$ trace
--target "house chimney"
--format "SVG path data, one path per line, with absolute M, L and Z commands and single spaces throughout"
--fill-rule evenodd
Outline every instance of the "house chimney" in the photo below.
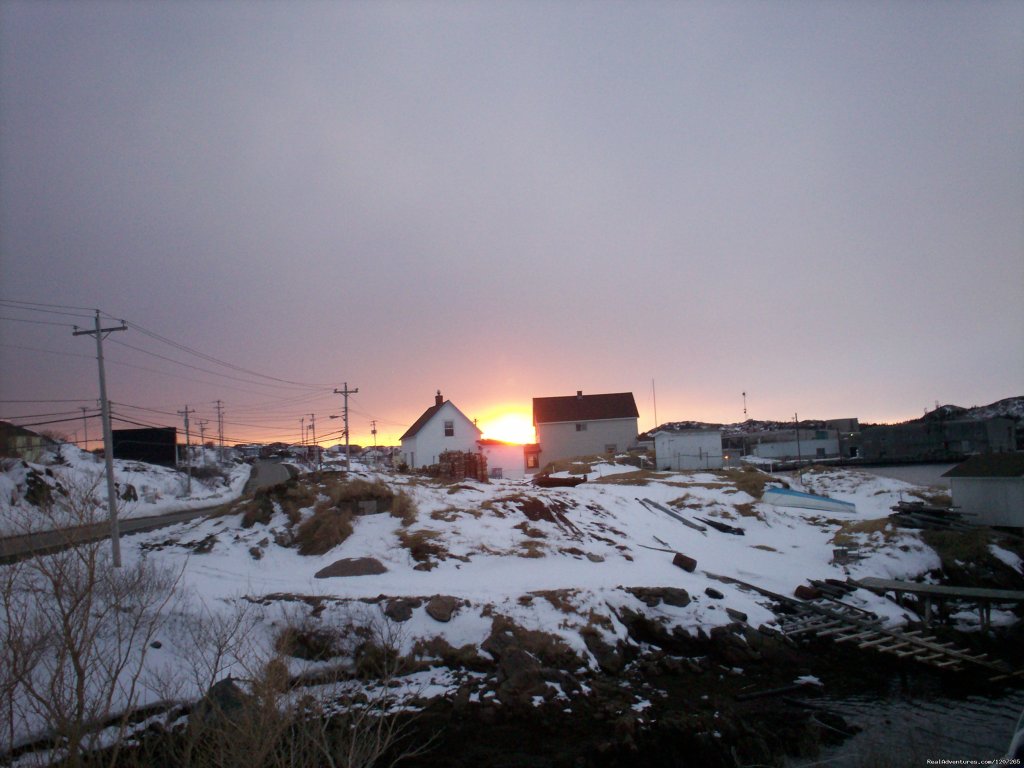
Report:
M 578 399 L 582 399 L 583 395 L 582 390 L 578 390 L 576 394 L 577 398 Z
M 437 391 L 435 398 L 435 406 L 440 406 L 444 404 L 444 400 L 439 389 Z

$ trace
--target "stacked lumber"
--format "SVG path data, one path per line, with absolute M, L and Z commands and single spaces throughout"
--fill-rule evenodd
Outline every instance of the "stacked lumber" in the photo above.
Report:
M 955 511 L 950 508 L 928 505 L 924 501 L 914 502 L 901 501 L 892 507 L 893 513 L 889 515 L 889 519 L 898 527 L 921 529 L 940 530 L 967 531 L 973 530 L 975 526 L 968 522 L 963 514 Z

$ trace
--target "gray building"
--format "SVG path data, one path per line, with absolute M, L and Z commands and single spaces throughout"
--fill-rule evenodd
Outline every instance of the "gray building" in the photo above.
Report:
M 953 502 L 962 512 L 972 516 L 972 521 L 985 525 L 1024 528 L 1024 452 L 987 454 L 974 456 L 946 472 L 943 476 L 949 478 Z
M 864 429 L 860 434 L 860 457 L 867 462 L 959 461 L 973 454 L 1008 452 L 1016 449 L 1016 425 L 1011 419 L 995 418 L 986 420 L 932 420 L 887 426 L 880 426 Z

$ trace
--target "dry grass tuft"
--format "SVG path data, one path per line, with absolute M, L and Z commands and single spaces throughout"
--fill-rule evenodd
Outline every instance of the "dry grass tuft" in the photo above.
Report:
M 418 510 L 412 497 L 408 494 L 401 490 L 394 493 L 392 501 L 391 516 L 400 519 L 402 525 L 408 527 L 416 522 L 418 515 Z
M 545 552 L 542 544 L 538 540 L 531 539 L 520 544 L 520 548 L 516 555 L 523 558 L 541 558 L 545 556 Z
M 351 511 L 340 511 L 333 507 L 318 504 L 314 514 L 299 525 L 295 535 L 295 541 L 300 555 L 320 555 L 326 553 L 346 540 L 353 531 Z
M 881 534 L 886 542 L 893 539 L 897 534 L 895 527 L 891 526 L 888 518 L 879 518 L 879 519 L 859 521 L 843 521 L 839 523 L 840 527 L 833 537 L 831 543 L 841 547 L 855 542 L 855 534 Z
M 437 559 L 445 559 L 448 553 L 446 549 L 435 541 L 442 536 L 438 531 L 427 529 L 421 529 L 416 531 L 401 530 L 398 534 L 399 540 L 402 546 L 408 549 L 413 559 L 420 563 L 427 563 Z
M 961 563 L 968 562 L 976 564 L 992 558 L 989 548 L 992 533 L 987 529 L 981 527 L 971 531 L 949 531 L 925 530 L 921 531 L 922 540 L 939 554 L 944 569 L 956 568 L 957 560 Z

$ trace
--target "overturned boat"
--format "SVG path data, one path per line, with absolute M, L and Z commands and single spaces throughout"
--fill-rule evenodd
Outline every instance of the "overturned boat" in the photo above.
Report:
M 781 488 L 767 488 L 762 496 L 762 501 L 778 506 L 804 508 L 830 512 L 851 513 L 856 511 L 855 504 L 834 499 L 828 497 Z

